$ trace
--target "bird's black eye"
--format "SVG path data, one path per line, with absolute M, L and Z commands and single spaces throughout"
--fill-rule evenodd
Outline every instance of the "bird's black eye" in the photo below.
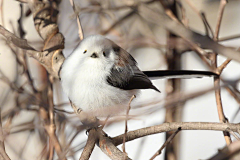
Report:
M 103 50 L 103 56 L 106 57 L 106 54 Z
M 98 57 L 96 53 L 94 53 L 89 57 L 96 58 Z
M 86 49 L 83 53 L 85 54 L 87 51 Z

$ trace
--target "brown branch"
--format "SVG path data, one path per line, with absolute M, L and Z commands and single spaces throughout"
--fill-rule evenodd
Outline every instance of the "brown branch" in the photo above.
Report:
M 55 133 L 55 129 L 54 127 L 56 126 L 45 125 L 44 127 L 48 134 L 53 146 L 54 146 L 54 148 L 59 158 L 59 159 L 63 159 L 66 160 L 66 157 L 61 157 L 62 155 L 62 149 L 59 141 Z
M 219 118 L 220 122 L 227 123 L 228 123 L 228 121 L 225 116 L 223 109 L 221 95 L 221 88 L 216 88 L 215 93 L 216 100 L 218 113 Z M 227 2 L 226 0 L 221 0 L 219 8 L 219 10 L 217 22 L 216 28 L 214 36 L 214 40 L 216 41 L 218 40 L 221 23 L 225 6 Z M 230 61 L 230 59 L 228 59 L 219 67 L 217 67 L 217 54 L 216 54 L 214 55 L 213 56 L 213 64 L 216 69 L 216 71 L 220 71 L 219 75 L 220 74 L 226 66 Z M 223 132 L 225 140 L 228 146 L 232 141 L 231 140 L 230 134 L 227 132 Z M 220 86 L 220 78 L 218 77 L 214 77 L 214 87 L 216 87 Z
M 77 13 L 76 12 L 77 15 L 76 14 L 77 18 L 78 30 L 80 40 L 81 40 L 85 37 L 84 36 L 81 23 L 80 20 L 79 14 Z M 76 8 L 73 0 L 70 0 L 71 5 L 74 11 L 75 13 L 76 11 Z
M 181 24 L 173 20 L 164 13 L 155 13 L 154 11 L 143 5 L 140 5 L 138 8 L 139 13 L 144 19 L 150 23 L 160 25 L 164 27 L 171 32 L 181 37 L 188 42 L 190 41 L 194 43 L 199 45 L 199 47 L 212 50 L 216 53 L 221 54 L 229 58 L 237 61 L 240 62 L 240 52 L 236 51 L 235 50 L 217 43 L 210 38 L 206 36 L 204 36 L 189 29 L 185 27 Z
M 123 151 L 125 154 L 126 156 L 127 154 L 125 149 L 125 145 L 126 135 L 128 131 L 127 120 L 128 120 L 129 112 L 131 108 L 131 106 L 130 106 L 133 99 L 137 97 L 134 95 L 133 95 L 130 100 L 128 106 L 126 113 L 125 125 L 125 129 L 123 141 L 123 146 L 122 147 Z
M 50 122 L 49 127 L 51 128 L 50 131 L 52 132 L 51 135 L 54 135 L 56 131 L 56 128 L 54 119 L 55 119 L 54 115 L 54 111 L 53 96 L 53 87 L 52 89 L 53 82 L 53 78 L 50 74 L 49 79 L 47 91 L 48 89 L 48 91 L 47 95 L 48 93 L 48 98 L 49 104 L 48 109 Z M 57 154 L 60 155 L 62 151 L 59 142 L 56 144 L 52 143 L 54 142 L 52 140 L 51 143 L 49 145 L 49 158 L 50 160 L 52 156 L 53 158 L 54 148 L 60 148 L 60 150 L 55 150 L 59 153 Z
M 208 34 L 208 29 L 209 29 L 212 36 L 213 36 L 213 32 L 211 27 L 208 22 L 205 15 L 202 11 L 200 11 L 193 5 L 191 1 L 187 0 L 184 1 L 197 13 L 197 14 L 203 22 L 207 36 Z
M 58 78 L 58 72 L 65 58 L 64 57 L 62 53 L 62 49 L 64 48 L 64 39 L 63 35 L 59 32 L 59 29 L 57 24 L 58 6 L 60 1 L 51 1 L 51 3 L 47 2 L 48 1 L 32 0 L 28 0 L 28 5 L 30 8 L 32 12 L 34 20 L 35 27 L 37 31 L 40 36 L 44 41 L 44 45 L 43 50 L 47 53 L 40 54 L 40 58 L 37 59 L 48 71 L 50 74 L 57 78 Z
M 231 40 L 240 38 L 240 37 L 239 33 L 238 35 L 229 36 L 221 38 L 218 38 L 218 42 Z
M 18 47 L 22 49 L 36 51 L 35 49 L 30 46 L 27 42 L 27 40 L 19 38 L 12 33 L 7 30 L 1 25 L 0 26 L 0 34 L 4 36 L 7 40 L 8 43 L 12 43 Z
M 2 26 L 6 26 L 4 24 L 4 15 L 3 8 L 4 0 L 1 0 L 0 4 L 0 8 L 1 18 L 1 22 Z
M 174 132 L 165 142 L 161 147 L 150 159 L 151 160 L 155 159 L 158 155 L 160 155 L 162 151 L 174 138 L 179 132 L 180 130 L 181 132 L 181 128 L 178 128 L 177 131 Z
M 228 131 L 230 130 L 234 132 L 240 133 L 240 124 L 229 123 L 225 123 L 205 122 L 173 122 L 171 123 L 165 123 L 158 125 L 144 128 L 128 132 L 126 138 L 126 142 L 139 138 L 150 135 L 155 134 L 177 130 L 179 128 L 181 128 L 181 130 L 201 130 Z M 112 141 L 116 146 L 123 143 L 123 140 L 124 134 L 123 134 L 116 137 L 112 138 Z
M 217 154 L 207 160 L 219 160 L 234 159 L 239 159 L 240 143 L 240 141 L 236 141 L 232 143 L 228 146 L 227 146 L 220 150 L 219 151 Z
M 123 160 L 127 159 L 128 160 L 132 160 L 127 156 L 126 155 L 126 154 L 122 152 L 113 144 L 112 140 L 111 140 L 100 132 L 98 130 L 97 134 L 98 132 L 99 142 L 99 148 L 110 158 L 116 160 Z
M 54 152 L 54 147 L 51 141 L 49 143 L 49 153 L 48 160 L 53 160 Z
M 97 130 L 95 130 L 94 128 L 90 130 L 89 133 L 88 139 L 83 151 L 79 160 L 88 160 L 90 157 L 95 146 L 95 145 L 97 138 Z
M 0 159 L 3 160 L 10 160 L 10 159 L 5 150 L 4 141 L 5 138 L 3 137 L 5 137 L 3 131 L 2 126 L 2 122 L 1 117 L 2 119 L 1 114 L 1 107 L 0 110 Z
M 217 69 L 216 73 L 222 73 L 222 72 L 231 61 L 231 59 L 228 59 L 224 61 Z
M 51 48 L 48 50 L 42 52 L 38 51 L 37 51 L 29 45 L 25 39 L 21 39 L 16 36 L 10 32 L 6 30 L 3 26 L 0 25 L 0 34 L 4 36 L 7 40 L 9 43 L 13 43 L 16 47 L 26 50 L 26 52 L 29 56 L 34 58 L 35 59 L 45 67 L 48 71 L 51 74 L 55 77 L 58 77 L 58 72 L 65 58 L 64 57 L 62 53 L 62 50 L 57 47 L 56 48 Z M 55 50 L 53 49 L 57 49 Z
M 224 11 L 224 9 L 227 3 L 227 0 L 221 0 L 219 8 L 219 11 L 217 21 L 216 27 L 214 35 L 214 40 L 217 41 L 218 41 L 218 40 L 220 29 L 221 24 Z
M 108 33 L 116 27 L 121 24 L 122 24 L 122 22 L 129 18 L 133 15 L 134 15 L 136 11 L 134 10 L 132 11 L 131 11 L 122 17 L 117 21 L 113 24 L 107 29 L 101 32 L 102 35 L 106 35 Z

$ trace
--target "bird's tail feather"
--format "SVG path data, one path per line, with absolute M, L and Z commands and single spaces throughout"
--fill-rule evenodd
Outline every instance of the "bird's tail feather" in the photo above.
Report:
M 209 71 L 202 71 L 186 70 L 155 70 L 153 71 L 142 71 L 151 79 L 158 79 L 169 78 L 167 79 L 180 78 L 185 79 L 194 78 L 211 77 L 215 77 L 219 76 L 219 75 L 213 72 Z

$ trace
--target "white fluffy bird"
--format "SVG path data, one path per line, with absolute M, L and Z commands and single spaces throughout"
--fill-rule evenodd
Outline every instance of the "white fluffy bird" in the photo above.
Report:
M 61 83 L 64 91 L 74 105 L 86 112 L 96 116 L 107 116 L 112 115 L 124 110 L 127 106 L 132 96 L 138 94 L 140 89 L 153 89 L 156 91 L 160 92 L 152 83 L 147 76 L 158 76 L 162 77 L 176 75 L 185 75 L 203 76 L 217 75 L 215 73 L 204 71 L 149 71 L 144 73 L 140 71 L 134 58 L 127 52 L 109 39 L 99 35 L 93 35 L 85 38 L 69 57 L 67 57 L 62 66 L 60 73 Z
M 62 86 L 64 91 L 75 106 L 79 107 L 84 111 L 90 113 L 92 112 L 95 116 L 106 116 L 110 114 L 116 114 L 110 112 L 116 112 L 124 110 L 133 95 L 137 95 L 139 93 L 139 89 L 152 89 L 159 91 L 151 82 L 143 72 L 139 70 L 133 57 L 127 52 L 110 40 L 100 35 L 94 35 L 84 39 L 73 53 L 64 61 L 60 74 Z

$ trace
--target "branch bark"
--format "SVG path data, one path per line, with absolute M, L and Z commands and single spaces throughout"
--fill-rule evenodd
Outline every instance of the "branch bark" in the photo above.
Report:
M 126 142 L 149 135 L 172 131 L 176 130 L 179 128 L 181 128 L 181 130 L 205 130 L 224 131 L 231 131 L 235 132 L 240 133 L 240 124 L 229 123 L 225 123 L 197 122 L 174 122 L 170 123 L 165 123 L 158 125 L 144 128 L 128 132 L 126 136 Z M 112 138 L 112 141 L 116 146 L 123 143 L 123 140 L 124 134 L 123 134 L 116 137 Z
M 109 156 L 109 158 L 116 160 L 131 160 L 126 154 L 120 151 L 112 141 L 113 140 L 111 140 L 100 132 L 98 131 L 99 142 L 99 146 L 102 151 L 108 156 Z
M 5 150 L 4 142 L 4 138 L 2 126 L 1 115 L 1 107 L 0 109 L 0 160 L 10 160 L 10 159 Z
M 88 160 L 90 157 L 95 146 L 95 145 L 97 138 L 97 132 L 94 128 L 90 130 L 89 133 L 88 139 L 83 151 L 79 160 Z

